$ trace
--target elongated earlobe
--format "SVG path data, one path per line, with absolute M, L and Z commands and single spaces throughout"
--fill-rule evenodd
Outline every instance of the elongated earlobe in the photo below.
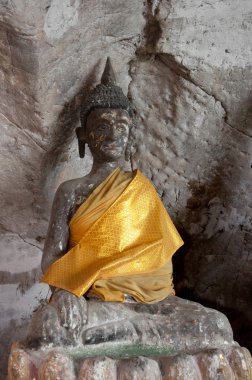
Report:
M 85 143 L 86 145 L 85 136 L 85 132 L 83 127 L 80 127 L 76 128 L 76 134 L 78 139 L 78 143 L 79 153 L 80 158 L 84 158 L 85 154 Z
M 125 159 L 126 161 L 130 161 L 131 159 L 131 148 L 129 144 L 128 144 L 125 151 Z
M 132 150 L 132 145 L 133 141 L 132 132 L 133 123 L 130 127 L 128 139 L 127 144 L 125 151 L 125 160 L 129 162 L 130 160 L 131 162 Z

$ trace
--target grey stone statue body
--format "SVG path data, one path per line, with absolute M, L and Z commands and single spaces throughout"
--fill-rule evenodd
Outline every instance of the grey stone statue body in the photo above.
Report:
M 45 302 L 34 314 L 28 333 L 27 342 L 30 347 L 38 347 L 44 344 L 65 345 L 97 345 L 108 342 L 124 342 L 165 347 L 171 349 L 171 342 L 180 340 L 183 347 L 187 344 L 188 334 L 194 334 L 192 330 L 199 325 L 191 322 L 192 318 L 199 323 L 203 318 L 205 322 L 201 326 L 201 334 L 205 338 L 200 342 L 192 343 L 193 347 L 211 343 L 221 336 L 221 341 L 232 342 L 232 332 L 225 316 L 214 311 L 207 311 L 202 306 L 182 300 L 172 296 L 156 305 L 140 305 L 127 296 L 124 304 L 92 300 L 88 300 L 84 297 L 79 298 L 64 290 L 52 289 L 53 294 L 49 303 Z M 109 61 L 107 61 L 101 84 L 96 87 L 97 93 L 91 93 L 89 105 L 85 107 L 81 115 L 82 127 L 76 130 L 79 144 L 80 156 L 84 156 L 84 144 L 88 144 L 93 156 L 93 166 L 91 171 L 87 176 L 63 183 L 56 192 L 42 260 L 42 269 L 44 274 L 51 264 L 64 255 L 67 251 L 69 236 L 68 223 L 77 209 L 100 183 L 117 167 L 125 168 L 130 129 L 134 123 L 133 113 L 128 101 L 118 87 L 114 85 L 114 75 Z M 183 325 L 187 327 L 187 332 L 184 336 L 185 341 L 174 337 L 181 333 L 179 327 L 175 328 L 176 323 L 180 323 L 179 314 L 183 321 Z M 219 321 L 219 326 L 216 331 L 216 317 Z M 172 340 L 171 331 L 175 334 Z M 108 101 L 105 96 L 110 96 Z M 170 325 L 167 320 L 169 317 Z

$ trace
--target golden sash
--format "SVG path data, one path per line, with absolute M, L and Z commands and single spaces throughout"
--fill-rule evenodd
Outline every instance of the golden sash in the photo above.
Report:
M 78 296 L 84 295 L 91 287 L 91 292 L 108 301 L 124 301 L 124 294 L 129 294 L 139 301 L 148 303 L 155 302 L 165 298 L 169 294 L 173 294 L 171 256 L 183 243 L 178 233 L 151 183 L 138 170 L 133 173 L 124 173 L 117 168 L 90 196 L 78 209 L 69 224 L 70 234 L 69 251 L 61 258 L 52 264 L 42 279 L 42 281 L 54 286 L 67 290 Z

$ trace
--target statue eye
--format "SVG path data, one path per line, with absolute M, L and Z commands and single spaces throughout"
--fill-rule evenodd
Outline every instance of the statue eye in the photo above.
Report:
M 122 131 L 126 131 L 127 127 L 127 125 L 123 124 L 119 124 L 117 127 L 118 130 Z
M 96 129 L 96 130 L 100 131 L 104 131 L 109 127 L 107 125 L 103 124 L 99 125 L 98 125 Z

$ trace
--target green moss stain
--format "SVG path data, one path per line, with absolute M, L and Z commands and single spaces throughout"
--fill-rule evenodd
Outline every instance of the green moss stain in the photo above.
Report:
M 75 348 L 66 350 L 67 354 L 74 359 L 78 359 L 90 357 L 106 356 L 117 359 L 124 358 L 136 357 L 141 356 L 155 357 L 164 356 L 173 356 L 177 354 L 176 350 L 170 347 L 162 347 L 152 346 L 137 344 L 115 344 L 117 345 L 109 344 L 101 344 L 93 346 L 84 346 L 79 348 Z

